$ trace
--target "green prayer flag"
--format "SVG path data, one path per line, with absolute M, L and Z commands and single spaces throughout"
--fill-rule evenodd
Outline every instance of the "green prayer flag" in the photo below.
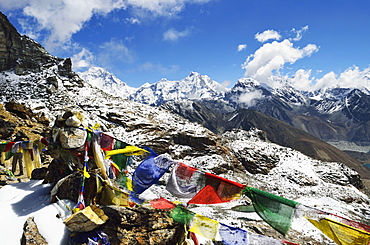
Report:
M 279 232 L 284 235 L 287 233 L 290 228 L 294 212 L 299 203 L 276 195 L 257 189 L 250 187 L 246 187 L 243 192 L 252 200 L 254 208 L 258 215 L 266 222 L 272 227 Z
M 127 156 L 124 154 L 116 154 L 111 156 L 112 161 L 118 165 L 121 171 L 125 169 L 126 169 L 127 162 L 128 156 Z M 130 145 L 126 143 L 118 140 L 115 140 L 114 146 L 113 149 L 122 149 Z
M 178 205 L 173 209 L 171 210 L 170 215 L 174 220 L 180 223 L 185 224 L 189 224 L 195 215 L 195 213 L 191 211 L 180 205 Z

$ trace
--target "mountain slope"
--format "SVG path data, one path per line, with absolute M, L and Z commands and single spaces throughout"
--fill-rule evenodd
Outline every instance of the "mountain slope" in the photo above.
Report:
M 325 161 L 343 162 L 360 173 L 363 178 L 370 179 L 370 171 L 364 166 L 350 156 L 331 145 L 311 135 L 306 132 L 274 118 L 268 116 L 255 110 L 249 109 L 242 109 L 228 113 L 217 113 L 208 107 L 201 104 L 201 102 L 180 101 L 176 103 L 167 103 L 162 106 L 192 121 L 197 122 L 219 133 L 234 129 L 240 129 L 249 130 L 252 128 L 257 128 L 264 131 L 268 140 L 277 144 L 295 149 L 311 157 Z

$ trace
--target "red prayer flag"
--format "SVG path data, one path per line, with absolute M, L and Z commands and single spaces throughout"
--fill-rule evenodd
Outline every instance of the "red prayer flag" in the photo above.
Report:
M 176 207 L 177 206 L 173 203 L 162 197 L 161 197 L 158 199 L 152 200 L 149 202 L 152 207 L 156 209 L 172 209 Z
M 213 204 L 220 203 L 224 202 L 218 195 L 215 189 L 215 188 L 210 185 L 206 185 L 203 189 L 198 192 L 188 203 L 189 204 Z

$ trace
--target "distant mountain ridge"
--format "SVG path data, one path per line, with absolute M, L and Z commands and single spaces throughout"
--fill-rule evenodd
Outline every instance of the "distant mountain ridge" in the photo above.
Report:
M 257 110 L 307 132 L 325 141 L 346 141 L 355 143 L 362 146 L 368 145 L 370 151 L 370 111 L 366 108 L 370 108 L 370 91 L 366 88 L 361 89 L 355 88 L 329 88 L 310 92 L 298 91 L 289 84 L 284 77 L 276 77 L 277 82 L 282 85 L 277 88 L 272 88 L 251 78 L 240 78 L 232 88 L 227 88 L 208 77 L 192 71 L 189 76 L 179 81 L 169 81 L 164 79 L 152 84 L 146 84 L 137 89 L 131 89 L 131 95 L 126 93 L 128 85 L 124 84 L 122 88 L 122 97 L 145 104 L 159 106 L 171 101 L 192 100 L 220 113 L 226 113 L 245 108 Z M 87 77 L 84 72 L 82 75 L 88 83 L 94 84 L 94 80 Z M 106 90 L 104 85 L 99 88 Z M 104 84 L 111 84 L 107 80 Z

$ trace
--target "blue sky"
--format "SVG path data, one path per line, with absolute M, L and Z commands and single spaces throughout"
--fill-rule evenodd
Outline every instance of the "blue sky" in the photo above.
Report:
M 0 0 L 0 8 L 22 35 L 26 34 L 40 43 L 52 54 L 61 57 L 73 57 L 74 71 L 82 71 L 94 65 L 105 68 L 132 87 L 138 87 L 146 82 L 153 83 L 163 78 L 178 80 L 185 78 L 192 70 L 207 75 L 217 82 L 232 85 L 242 76 L 253 77 L 260 81 L 268 83 L 269 77 L 277 74 L 295 77 L 294 83 L 302 89 L 329 83 L 336 84 L 350 84 L 355 77 L 359 84 L 366 82 L 360 77 L 369 70 L 370 58 L 370 0 L 333 0 L 329 1 L 315 0 L 235 0 L 229 1 L 211 0 L 32 0 Z

